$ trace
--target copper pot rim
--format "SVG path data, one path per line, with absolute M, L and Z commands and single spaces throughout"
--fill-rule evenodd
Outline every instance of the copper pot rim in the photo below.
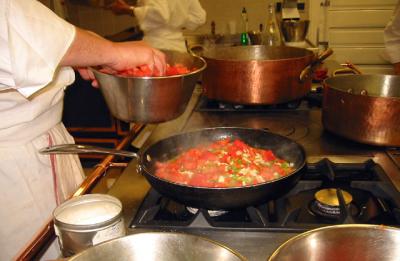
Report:
M 349 82 L 344 82 L 340 84 L 337 84 L 340 86 L 338 86 L 328 82 L 330 81 L 337 80 L 338 76 L 339 77 L 343 79 L 349 78 L 350 79 L 355 78 L 374 77 L 385 78 L 383 77 L 399 78 L 400 80 L 400 76 L 394 75 L 384 75 L 370 74 L 366 74 L 358 75 L 360 74 L 357 74 L 353 75 L 343 75 L 330 77 L 323 80 L 323 87 L 329 89 L 336 91 L 345 95 L 352 96 L 357 96 L 374 99 L 383 99 L 388 101 L 399 102 L 400 102 L 400 96 L 385 96 L 373 94 L 367 93 L 369 94 L 353 93 L 352 93 L 347 90 L 351 87 L 349 87 Z M 324 96 L 326 96 L 326 92 L 324 92 Z
M 292 49 L 296 49 L 301 50 L 305 52 L 305 55 L 292 57 L 288 58 L 270 59 L 250 59 L 246 60 L 240 59 L 236 59 L 216 58 L 208 56 L 207 57 L 207 53 L 203 54 L 202 57 L 207 61 L 205 62 L 212 61 L 220 61 L 224 62 L 241 63 L 247 63 L 251 62 L 252 63 L 256 63 L 260 62 L 264 63 L 268 62 L 269 63 L 281 62 L 286 61 L 291 62 L 299 60 L 303 60 L 309 58 L 314 59 L 312 58 L 317 58 L 317 54 L 305 48 L 293 47 L 288 46 L 268 47 L 264 45 L 252 45 L 250 46 L 232 46 L 214 47 L 217 49 L 230 49 L 235 48 L 239 49 L 244 48 L 249 48 L 253 49 L 262 47 L 269 48 L 277 48 Z

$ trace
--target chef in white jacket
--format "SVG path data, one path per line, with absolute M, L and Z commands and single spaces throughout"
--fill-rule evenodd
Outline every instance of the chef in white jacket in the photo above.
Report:
M 0 221 L 0 260 L 11 260 L 26 245 L 51 217 L 55 207 L 69 197 L 81 183 L 83 179 L 83 173 L 78 157 L 70 155 L 41 155 L 37 150 L 51 145 L 75 142 L 61 123 L 64 89 L 74 81 L 74 72 L 70 66 L 79 67 L 82 77 L 93 81 L 93 86 L 98 85 L 92 74 L 86 68 L 93 65 L 99 65 L 111 72 L 145 64 L 162 71 L 165 70 L 165 55 L 142 42 L 113 43 L 92 33 L 75 27 L 57 16 L 44 6 L 35 0 L 0 0 Z M 54 258 L 58 256 L 59 250 L 54 246 L 47 252 L 47 258 Z
M 384 31 L 384 38 L 386 53 L 386 57 L 393 65 L 395 74 L 400 74 L 400 2 L 398 2 L 391 19 L 387 25 Z
M 182 30 L 185 29 L 193 30 L 206 22 L 206 12 L 201 6 L 198 0 L 138 0 L 136 6 L 130 6 L 123 0 L 117 0 L 109 7 L 116 15 L 125 14 L 132 15 L 137 18 L 140 27 L 144 34 L 143 40 L 155 48 L 179 51 L 182 52 L 187 52 Z

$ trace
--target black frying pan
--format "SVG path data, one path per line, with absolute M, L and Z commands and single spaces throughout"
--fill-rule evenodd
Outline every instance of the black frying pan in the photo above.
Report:
M 297 182 L 301 174 L 300 170 L 305 166 L 305 153 L 303 148 L 297 143 L 285 137 L 262 130 L 258 129 L 227 127 L 220 127 L 218 128 L 209 128 L 175 135 L 161 140 L 143 149 L 138 155 L 131 152 L 115 151 L 78 145 L 74 146 L 74 149 L 65 149 L 65 146 L 72 146 L 70 145 L 61 145 L 40 150 L 44 153 L 101 153 L 114 154 L 131 157 L 138 157 L 141 172 L 152 186 L 156 190 L 167 197 L 191 207 L 209 209 L 231 209 L 260 204 L 269 200 L 276 198 L 290 190 Z M 220 140 L 226 138 L 240 139 L 251 146 L 259 148 L 272 150 L 276 156 L 293 164 L 294 171 L 290 174 L 284 177 L 271 181 L 254 185 L 229 188 L 215 188 L 197 187 L 174 183 L 158 177 L 154 175 L 155 171 L 155 162 L 160 161 L 166 161 L 175 157 L 179 154 L 188 149 L 209 142 Z

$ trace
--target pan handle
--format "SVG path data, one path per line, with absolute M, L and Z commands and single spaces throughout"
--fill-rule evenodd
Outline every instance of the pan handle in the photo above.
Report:
M 75 154 L 88 153 L 103 154 L 120 156 L 134 158 L 139 158 L 139 155 L 136 153 L 128 151 L 111 149 L 93 146 L 86 145 L 72 144 L 65 144 L 61 145 L 57 145 L 49 147 L 44 148 L 38 151 L 42 154 Z
M 312 62 L 301 71 L 299 78 L 300 82 L 302 83 L 310 77 L 315 67 L 320 64 L 327 58 L 331 55 L 333 54 L 333 50 L 330 48 L 328 48 L 328 49 L 324 51 L 319 55 L 317 59 Z
M 333 73 L 333 76 L 336 76 L 340 74 L 350 74 L 361 75 L 362 73 L 354 64 L 350 62 L 346 62 L 346 63 L 340 65 L 346 67 L 344 68 L 335 70 Z

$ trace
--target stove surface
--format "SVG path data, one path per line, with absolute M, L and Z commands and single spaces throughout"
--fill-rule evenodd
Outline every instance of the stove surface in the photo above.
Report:
M 250 206 L 245 209 L 232 211 L 210 212 L 206 210 L 191 209 L 163 197 L 150 188 L 144 177 L 138 173 L 136 160 L 132 161 L 109 193 L 120 198 L 124 206 L 124 217 L 127 224 L 129 234 L 150 231 L 177 231 L 205 236 L 238 251 L 252 261 L 266 260 L 274 250 L 287 240 L 303 231 L 323 226 L 347 223 L 362 223 L 398 226 L 400 218 L 399 212 L 400 204 L 400 166 L 395 164 L 399 154 L 397 150 L 360 144 L 337 136 L 323 130 L 321 122 L 321 112 L 319 108 L 302 103 L 296 108 L 282 108 L 271 110 L 250 110 L 245 111 L 212 109 L 208 110 L 198 109 L 198 102 L 202 92 L 197 90 L 185 113 L 176 120 L 158 125 L 146 141 L 146 145 L 177 133 L 208 127 L 239 127 L 260 128 L 289 137 L 303 146 L 307 156 L 307 167 L 298 183 L 287 194 L 258 206 Z M 323 189 L 332 189 L 318 193 L 333 195 L 333 199 L 327 201 L 315 195 Z
M 326 158 L 316 163 L 308 163 L 295 187 L 286 194 L 263 204 L 242 209 L 213 211 L 202 209 L 194 209 L 183 205 L 162 196 L 154 190 L 150 191 L 142 203 L 130 227 L 148 227 L 164 229 L 183 230 L 209 229 L 235 231 L 269 231 L 292 232 L 303 232 L 310 229 L 328 225 L 343 224 L 373 224 L 400 225 L 400 194 L 386 176 L 382 168 L 371 160 L 361 163 L 333 163 Z

